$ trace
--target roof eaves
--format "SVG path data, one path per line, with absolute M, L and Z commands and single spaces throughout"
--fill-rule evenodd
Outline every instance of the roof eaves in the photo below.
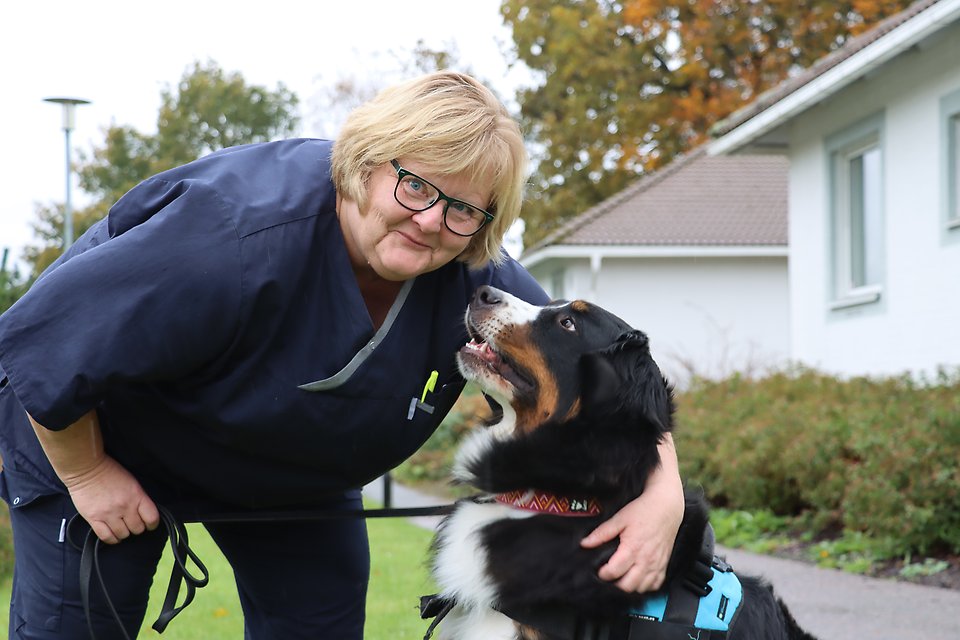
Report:
M 772 258 L 788 257 L 788 247 L 782 244 L 768 245 L 623 245 L 580 244 L 578 245 L 552 245 L 524 254 L 519 261 L 527 270 L 548 259 L 641 258 Z

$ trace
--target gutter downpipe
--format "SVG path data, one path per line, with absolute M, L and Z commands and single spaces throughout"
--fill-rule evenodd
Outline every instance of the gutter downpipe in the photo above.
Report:
M 590 284 L 591 299 L 595 301 L 599 299 L 598 292 L 599 277 L 602 264 L 602 254 L 598 251 L 590 254 L 590 273 L 591 277 Z

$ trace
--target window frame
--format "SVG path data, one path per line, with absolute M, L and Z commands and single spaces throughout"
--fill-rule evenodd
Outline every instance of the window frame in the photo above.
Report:
M 555 300 L 564 298 L 566 294 L 566 277 L 567 271 L 566 266 L 560 266 L 550 273 L 550 297 Z
M 883 118 L 881 114 L 869 118 L 830 137 L 827 141 L 829 200 L 828 215 L 830 268 L 829 309 L 836 310 L 879 302 L 882 295 L 885 275 L 885 200 L 886 192 Z M 875 200 L 868 212 L 869 195 L 860 198 L 859 208 L 854 201 L 854 180 L 852 167 L 856 161 L 864 162 L 871 152 L 877 152 Z M 858 217 L 861 237 L 859 241 L 860 257 L 854 246 L 855 221 Z M 862 173 L 861 188 L 865 187 L 870 176 Z
M 960 112 L 952 114 L 948 119 L 949 143 L 950 150 L 949 154 L 948 175 L 947 183 L 950 194 L 947 213 L 947 227 L 952 229 L 960 228 Z
M 941 98 L 941 123 L 943 156 L 942 154 L 943 208 L 942 221 L 946 232 L 951 235 L 960 236 L 960 89 Z

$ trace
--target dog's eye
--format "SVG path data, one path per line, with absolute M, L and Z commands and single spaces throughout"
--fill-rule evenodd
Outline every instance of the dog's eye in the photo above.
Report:
M 576 331 L 576 324 L 572 317 L 568 316 L 562 316 L 559 320 L 560 326 L 564 329 L 571 332 Z

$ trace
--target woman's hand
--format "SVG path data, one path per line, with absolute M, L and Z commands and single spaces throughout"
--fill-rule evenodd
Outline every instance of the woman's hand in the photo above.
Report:
M 156 529 L 160 519 L 156 505 L 149 497 L 132 474 L 111 457 L 104 455 L 95 466 L 83 474 L 64 480 L 77 511 L 85 519 L 99 539 L 108 544 L 115 544 L 133 535 Z
M 159 525 L 159 511 L 133 475 L 105 452 L 98 418 L 95 411 L 91 411 L 64 429 L 55 431 L 47 429 L 28 416 L 44 451 L 55 471 L 68 490 L 78 512 L 90 525 L 95 534 L 105 543 L 114 544 L 130 536 L 154 529 Z
M 581 543 L 584 548 L 595 548 L 619 537 L 619 546 L 608 562 L 599 569 L 598 574 L 601 579 L 615 582 L 620 589 L 629 592 L 644 592 L 657 590 L 663 584 L 668 563 L 684 512 L 683 490 L 672 440 L 669 436 L 660 446 L 661 465 L 649 479 L 643 494 L 628 504 L 588 535 Z

